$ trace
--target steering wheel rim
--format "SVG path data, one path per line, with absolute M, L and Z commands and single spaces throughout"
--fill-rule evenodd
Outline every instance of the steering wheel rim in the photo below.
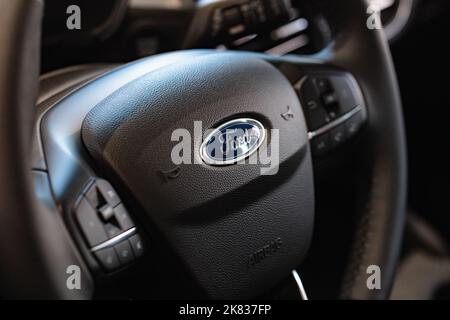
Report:
M 55 270 L 65 270 L 63 266 L 68 260 L 87 269 L 69 235 L 64 230 L 62 219 L 46 211 L 41 199 L 37 200 L 30 173 L 27 154 L 30 149 L 31 139 L 33 95 L 23 94 L 24 87 L 37 89 L 39 36 L 36 32 L 40 23 L 42 7 L 41 1 L 18 0 L 13 2 L 3 1 L 2 39 L 7 39 L 0 61 L 2 61 L 0 76 L 9 86 L 2 86 L 0 111 L 2 120 L 12 120 L 2 122 L 0 140 L 5 152 L 0 153 L 0 164 L 5 168 L 2 187 L 0 194 L 1 200 L 1 229 L 0 236 L 1 276 L 9 297 L 88 298 L 91 287 L 88 275 L 86 282 L 86 290 L 75 294 L 62 288 L 66 274 L 60 271 L 55 277 Z M 401 106 L 395 74 L 387 44 L 382 31 L 365 29 L 367 5 L 365 1 L 353 0 L 346 3 L 345 8 L 337 11 L 329 1 L 317 2 L 316 9 L 328 16 L 332 29 L 336 34 L 331 45 L 310 60 L 325 64 L 330 64 L 351 72 L 361 86 L 369 113 L 368 131 L 371 143 L 367 157 L 372 159 L 370 169 L 371 180 L 367 206 L 361 212 L 360 223 L 354 244 L 353 255 L 345 279 L 342 294 L 342 298 L 371 299 L 387 298 L 391 286 L 399 251 L 405 211 L 406 193 L 406 177 L 405 140 L 401 112 Z M 370 265 L 379 265 L 382 271 L 382 290 L 369 290 L 366 285 L 366 268 Z M 7 276 L 17 271 L 31 277 L 12 278 Z M 55 242 L 69 250 L 52 251 Z M 279 58 L 284 62 L 295 61 L 296 57 Z M 10 243 L 15 243 L 19 253 L 9 247 Z M 54 227 L 50 237 L 47 223 Z M 62 231 L 55 233 L 55 226 L 62 227 Z M 41 270 L 40 277 L 33 277 L 37 270 Z M 17 47 L 23 55 L 15 55 Z M 340 12 L 342 16 L 336 18 L 336 12 Z M 13 87 L 19 90 L 4 90 Z M 278 60 L 267 56 L 267 60 Z M 18 108 L 7 108 L 15 104 Z M 11 77 L 14 71 L 17 76 Z M 10 141 L 19 142 L 13 145 Z M 16 42 L 26 40 L 20 44 Z
M 373 159 L 370 166 L 370 184 L 367 200 L 362 209 L 358 227 L 353 246 L 351 261 L 347 269 L 342 290 L 342 297 L 362 299 L 384 299 L 388 298 L 393 281 L 401 244 L 406 211 L 407 179 L 406 141 L 403 121 L 401 101 L 395 70 L 391 56 L 388 43 L 382 30 L 368 30 L 365 26 L 367 19 L 366 10 L 368 1 L 349 1 L 349 8 L 339 20 L 348 22 L 343 26 L 333 25 L 340 32 L 333 43 L 320 54 L 332 63 L 350 71 L 356 78 L 364 94 L 369 114 L 368 127 L 371 141 L 367 156 Z M 384 290 L 369 290 L 366 284 L 367 268 L 370 264 L 378 266 L 383 270 L 381 282 Z M 337 10 L 331 6 L 327 6 L 328 10 Z

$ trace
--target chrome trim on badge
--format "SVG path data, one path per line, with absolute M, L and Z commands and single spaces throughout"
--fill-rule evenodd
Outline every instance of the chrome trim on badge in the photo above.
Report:
M 257 151 L 263 142 L 266 134 L 265 129 L 261 122 L 250 118 L 239 118 L 227 122 L 214 129 L 204 140 L 200 148 L 200 155 L 204 162 L 210 165 L 220 166 L 234 164 L 250 156 Z

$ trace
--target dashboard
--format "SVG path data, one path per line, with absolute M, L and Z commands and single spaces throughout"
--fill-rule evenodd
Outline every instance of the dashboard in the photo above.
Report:
M 46 0 L 46 5 L 43 29 L 43 72 L 69 65 L 96 62 L 124 62 L 154 54 L 181 49 L 198 48 L 210 48 L 257 51 L 276 55 L 295 54 L 309 54 L 319 51 L 327 42 L 330 37 L 326 19 L 304 9 L 300 0 L 96 0 Z M 416 7 L 423 1 L 415 0 L 371 0 L 381 11 L 381 18 L 388 37 L 391 41 L 397 40 L 414 21 L 417 12 Z M 66 27 L 67 9 L 70 5 L 79 5 L 81 16 L 81 28 L 77 30 L 70 30 Z

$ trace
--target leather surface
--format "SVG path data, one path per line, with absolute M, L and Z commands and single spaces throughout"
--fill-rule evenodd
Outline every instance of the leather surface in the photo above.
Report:
M 79 65 L 56 70 L 45 74 L 39 77 L 39 95 L 37 101 L 38 106 L 43 102 L 47 100 L 61 92 L 86 82 L 118 66 L 114 64 L 87 64 L 85 65 Z
M 32 168 L 36 170 L 41 170 L 45 171 L 48 170 L 41 141 L 40 128 L 41 118 L 45 113 L 61 99 L 78 89 L 90 81 L 116 67 L 116 65 L 92 64 L 69 67 L 50 72 L 39 77 L 39 92 L 37 100 L 36 117 L 35 125 L 33 132 L 31 155 Z
M 35 0 L 0 0 L 0 38 L 2 45 L 0 52 L 0 149 L 0 228 L 0 295 L 4 298 L 30 298 L 39 299 L 62 298 L 85 298 L 89 296 L 89 277 L 55 207 L 48 204 L 49 191 L 48 180 L 45 173 L 36 173 L 32 175 L 30 160 L 31 140 L 38 86 L 40 39 L 40 30 L 43 2 Z M 82 270 L 82 290 L 69 291 L 66 286 L 66 267 L 72 264 L 80 266 Z M 35 194 L 36 186 L 41 194 Z
M 351 0 L 331 3 L 331 1 L 316 1 L 317 10 L 325 14 L 331 25 L 335 40 L 331 45 L 317 56 L 353 73 L 362 89 L 366 102 L 369 120 L 368 127 L 370 138 L 366 150 L 366 167 L 360 174 L 360 194 L 354 196 L 363 203 L 359 207 L 359 221 L 355 235 L 352 251 L 342 288 L 342 297 L 353 299 L 388 299 L 393 281 L 401 244 L 406 211 L 407 183 L 407 172 L 406 145 L 401 102 L 395 71 L 387 41 L 382 30 L 371 30 L 366 27 L 367 17 L 366 10 L 368 5 L 367 1 Z M 367 268 L 372 265 L 380 266 L 381 272 L 381 290 L 369 290 L 367 286 Z
M 41 1 L 33 1 L 19 0 L 15 1 L 1 0 L 0 5 L 0 37 L 2 44 L 0 56 L 0 145 L 2 149 L 0 153 L 0 181 L 0 243 L 0 282 L 2 293 L 5 297 L 28 295 L 39 296 L 39 288 L 47 287 L 48 272 L 41 263 L 43 258 L 39 255 L 38 244 L 34 239 L 35 231 L 29 218 L 22 217 L 31 213 L 35 208 L 33 201 L 29 167 L 27 162 L 30 144 L 31 130 L 34 112 L 32 110 L 37 93 L 37 84 L 39 60 L 39 29 L 34 28 L 40 24 L 42 5 Z M 49 297 L 54 293 L 50 291 L 42 297 Z

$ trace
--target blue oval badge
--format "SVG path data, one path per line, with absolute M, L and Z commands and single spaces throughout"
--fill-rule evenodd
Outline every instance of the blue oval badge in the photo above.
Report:
M 248 118 L 240 118 L 224 123 L 214 130 L 206 137 L 201 146 L 200 151 L 201 156 L 204 162 L 211 165 L 225 165 L 234 164 L 248 157 L 256 151 L 261 145 L 265 137 L 265 130 L 262 124 L 256 120 Z

